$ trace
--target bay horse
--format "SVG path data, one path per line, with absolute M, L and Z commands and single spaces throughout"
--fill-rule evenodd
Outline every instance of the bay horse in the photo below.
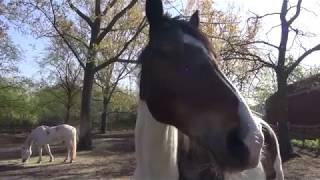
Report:
M 279 155 L 277 139 L 272 130 L 264 121 L 255 118 L 238 90 L 233 86 L 219 69 L 215 61 L 217 57 L 205 35 L 199 29 L 199 21 L 198 10 L 193 14 L 189 20 L 182 20 L 178 18 L 172 18 L 164 14 L 162 0 L 146 0 L 146 14 L 149 25 L 149 41 L 147 45 L 142 51 L 139 57 L 139 61 L 141 65 L 139 101 L 137 119 L 135 130 L 135 143 L 137 164 L 133 178 L 139 180 L 147 179 L 203 179 L 200 172 L 194 172 L 191 178 L 184 172 L 189 172 L 187 166 L 194 162 L 197 166 L 204 163 L 195 161 L 198 157 L 205 159 L 205 164 L 209 164 L 209 168 L 217 167 L 214 171 L 215 175 L 208 173 L 210 179 L 268 179 L 270 171 L 272 178 L 283 179 L 281 160 Z M 195 149 L 200 149 L 195 153 L 189 153 Z M 184 142 L 182 136 L 186 137 Z
M 70 162 L 71 164 L 76 157 L 77 139 L 77 131 L 75 127 L 65 124 L 60 125 L 51 127 L 42 125 L 38 127 L 31 131 L 24 143 L 24 144 L 21 149 L 21 152 L 22 162 L 26 162 L 30 157 L 32 154 L 32 146 L 35 142 L 36 146 L 37 144 L 39 156 L 38 163 L 40 163 L 42 159 L 42 147 L 44 146 L 46 150 L 50 157 L 50 162 L 54 161 L 53 160 L 53 156 L 51 152 L 49 144 L 51 144 L 57 142 L 64 142 L 65 145 L 67 149 L 67 153 L 64 162 L 67 162 L 70 158 Z

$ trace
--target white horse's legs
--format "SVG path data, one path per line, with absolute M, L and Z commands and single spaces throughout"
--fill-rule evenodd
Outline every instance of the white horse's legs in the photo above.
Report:
M 65 145 L 67 146 L 67 150 L 66 159 L 65 157 L 64 162 L 67 162 L 68 159 L 70 159 L 70 153 L 71 151 L 69 145 Z
M 49 144 L 47 144 L 43 147 L 45 147 L 47 153 L 49 154 L 50 158 L 50 162 L 54 161 L 54 158 L 51 152 Z
M 40 146 L 42 145 L 38 146 L 39 158 L 37 162 L 38 163 L 40 163 L 42 160 L 42 146 Z
M 69 141 L 69 149 L 70 163 L 72 163 L 74 159 L 72 158 L 74 158 L 73 153 L 74 155 L 75 148 L 73 147 L 74 145 L 73 141 L 71 141 L 73 140 Z

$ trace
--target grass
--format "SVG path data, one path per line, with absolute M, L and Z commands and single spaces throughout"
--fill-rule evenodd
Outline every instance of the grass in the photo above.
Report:
M 309 149 L 316 150 L 320 150 L 320 139 L 306 140 L 300 140 L 294 139 L 291 141 L 293 145 L 300 147 L 303 147 Z
M 58 160 L 53 162 L 49 162 L 49 156 L 45 155 L 42 157 L 42 161 L 41 163 L 37 163 L 38 161 L 38 157 L 39 156 L 35 155 L 29 159 L 26 163 L 22 163 L 21 160 L 22 159 L 3 160 L 0 160 L 0 166 L 3 165 L 14 165 L 24 167 L 35 167 L 48 165 L 57 164 L 62 163 L 60 162 L 63 157 L 59 158 Z

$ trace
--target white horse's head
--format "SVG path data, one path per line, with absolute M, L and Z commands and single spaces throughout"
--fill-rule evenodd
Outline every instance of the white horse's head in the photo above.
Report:
M 23 163 L 27 161 L 30 157 L 32 153 L 31 147 L 29 148 L 28 148 L 24 146 L 22 146 L 21 151 L 21 155 L 22 161 Z

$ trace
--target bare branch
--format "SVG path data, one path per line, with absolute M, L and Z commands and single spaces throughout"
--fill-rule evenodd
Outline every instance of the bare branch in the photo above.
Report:
M 320 44 L 317 45 L 310 49 L 306 51 L 287 69 L 287 74 L 289 74 L 304 60 L 307 56 L 316 51 L 319 51 L 320 49 Z
M 288 0 L 283 0 L 282 5 L 280 16 L 281 24 L 285 23 L 286 25 L 287 23 L 286 16 L 288 11 L 287 6 L 288 8 Z
M 80 43 L 87 48 L 89 48 L 89 46 L 81 39 L 70 34 L 68 34 L 64 33 L 64 36 L 66 36 L 70 38 L 75 40 Z M 61 37 L 59 34 L 57 35 L 43 35 L 42 37 L 54 38 Z
M 89 17 L 82 12 L 72 4 L 71 0 L 67 0 L 68 3 L 71 9 L 75 11 L 79 16 L 87 22 L 90 27 L 94 26 L 93 25 L 93 23 Z
M 126 69 L 126 65 L 119 74 L 116 79 L 116 80 L 112 85 L 111 91 L 110 92 L 107 98 L 107 102 L 111 102 L 110 101 L 115 90 L 118 84 L 121 79 L 121 77 L 125 71 Z M 123 75 L 125 76 L 128 74 Z
M 267 35 L 274 29 L 282 25 L 280 24 L 276 25 L 275 25 L 270 28 L 265 34 Z
M 248 12 L 252 13 L 255 17 L 252 17 L 248 18 L 248 20 L 253 19 L 261 19 L 268 16 L 278 15 L 281 13 L 277 12 L 271 13 L 267 13 L 263 15 L 260 15 L 260 16 L 257 14 L 251 11 Z
M 97 67 L 96 68 L 95 70 L 96 72 L 111 64 L 116 62 L 123 63 L 137 64 L 140 63 L 136 60 L 132 60 L 117 58 L 113 58 L 103 63 Z
M 276 64 L 273 60 L 274 58 L 275 60 L 275 58 L 272 53 L 269 52 L 267 55 L 268 58 L 271 63 L 275 66 L 276 66 Z M 272 58 L 272 56 L 273 56 L 273 57 Z
M 231 43 L 228 39 L 226 39 L 219 37 L 211 36 L 211 38 L 216 38 L 222 40 L 223 40 L 228 43 L 232 50 L 230 51 L 234 54 L 235 54 L 234 56 L 224 57 L 223 59 L 227 61 L 230 60 L 242 60 L 254 62 L 257 61 L 263 64 L 264 64 L 264 66 L 270 67 L 275 69 L 276 67 L 276 66 L 273 62 L 273 61 L 268 62 L 264 60 L 259 56 L 253 53 L 240 51 L 233 47 L 235 46 L 235 45 Z M 268 45 L 277 49 L 278 49 L 278 47 L 270 43 L 263 41 L 256 41 L 256 43 L 260 43 Z M 249 44 L 253 44 L 255 42 L 245 42 L 247 43 L 236 44 L 236 46 L 244 46 Z
M 279 49 L 279 47 L 273 44 L 262 40 L 260 40 L 256 41 L 247 42 L 244 44 L 262 44 L 267 45 L 276 49 Z
M 296 11 L 293 17 L 289 19 L 291 20 L 288 21 L 288 23 L 290 26 L 296 19 L 300 14 L 301 10 L 301 6 L 302 0 L 298 0 L 297 4 Z
M 106 14 L 110 8 L 112 8 L 117 1 L 118 0 L 113 0 L 109 1 L 102 13 L 103 16 L 106 15 Z
M 51 7 L 53 15 L 53 20 L 51 20 L 51 18 L 39 7 L 35 5 L 33 6 L 43 13 L 48 20 L 52 25 L 58 34 L 62 39 L 65 43 L 75 56 L 77 60 L 82 68 L 85 68 L 85 66 L 81 59 L 79 55 L 69 42 L 64 36 L 64 35 L 59 29 L 57 26 L 56 19 L 55 10 L 54 12 L 53 4 L 52 0 L 50 0 Z
M 115 15 L 106 28 L 104 28 L 104 31 L 98 36 L 97 41 L 96 43 L 100 43 L 107 34 L 108 33 L 112 30 L 113 27 L 120 18 L 130 9 L 135 5 L 138 0 L 131 0 L 131 2 L 123 9 L 118 13 Z
M 131 60 L 122 60 L 118 58 L 122 55 L 122 54 L 127 48 L 136 38 L 144 28 L 146 25 L 146 18 L 143 18 L 143 19 L 137 28 L 137 30 L 130 40 L 129 40 L 124 44 L 122 49 L 118 52 L 118 54 L 109 60 L 99 65 L 95 68 L 95 72 L 97 72 L 107 66 L 115 62 L 132 63 L 137 63 L 136 61 L 134 62 Z
M 100 0 L 95 0 L 95 16 L 97 17 L 101 15 L 101 9 L 100 4 L 101 4 Z
M 314 15 L 314 16 L 318 16 L 316 12 L 313 11 L 303 7 L 300 8 L 304 10 L 305 10 L 305 11 L 310 13 Z
M 170 6 L 170 7 L 176 11 L 179 15 L 179 16 L 183 16 L 182 12 L 175 7 L 176 6 L 172 4 L 171 1 L 166 1 Z
M 242 57 L 237 56 L 233 57 L 230 57 L 222 58 L 227 61 L 230 60 L 242 60 L 247 61 L 256 62 L 256 61 L 261 63 L 265 65 L 263 66 L 269 67 L 275 69 L 276 67 L 275 65 L 264 60 L 260 57 L 256 55 L 248 53 L 237 52 L 240 54 L 242 54 Z M 252 57 L 250 58 L 247 57 Z

